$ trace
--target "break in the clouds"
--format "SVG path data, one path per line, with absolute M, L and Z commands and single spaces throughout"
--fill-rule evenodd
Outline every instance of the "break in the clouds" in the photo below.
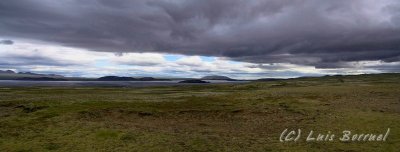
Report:
M 45 0 L 0 0 L 0 36 L 14 40 L 22 39 L 27 40 L 36 40 L 61 46 L 77 48 L 98 52 L 109 52 L 118 55 L 130 52 L 139 53 L 180 54 L 190 56 L 212 56 L 245 63 L 255 64 L 254 68 L 266 69 L 271 68 L 288 68 L 269 65 L 291 65 L 316 68 L 313 71 L 334 69 L 340 73 L 348 69 L 358 70 L 360 67 L 379 72 L 391 71 L 397 72 L 400 59 L 400 2 L 396 0 L 336 0 L 332 1 L 312 0 L 155 0 L 67 0 L 63 1 Z M 143 64 L 157 66 L 160 56 L 141 62 L 122 56 L 118 61 L 128 65 Z M 48 54 L 42 58 L 50 58 L 56 54 Z M 64 61 L 59 64 L 73 64 Z M 365 66 L 368 62 L 377 64 Z

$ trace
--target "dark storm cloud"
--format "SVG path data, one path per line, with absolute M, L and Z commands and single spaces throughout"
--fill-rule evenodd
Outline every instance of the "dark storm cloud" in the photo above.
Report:
M 0 44 L 7 45 L 11 45 L 15 43 L 11 40 L 0 40 Z
M 0 35 L 11 37 L 35 39 L 71 46 L 84 48 L 95 51 L 124 52 L 159 52 L 229 57 L 235 60 L 257 63 L 274 63 L 285 62 L 289 63 L 315 66 L 319 68 L 327 68 L 349 66 L 345 62 L 369 60 L 381 60 L 387 62 L 400 61 L 400 4 L 395 0 L 384 0 L 380 1 L 368 0 L 339 0 L 331 1 L 309 0 L 204 0 L 200 1 L 178 0 L 159 1 L 147 0 L 140 1 L 122 0 L 73 0 L 65 1 L 43 0 L 1 0 L 0 5 Z

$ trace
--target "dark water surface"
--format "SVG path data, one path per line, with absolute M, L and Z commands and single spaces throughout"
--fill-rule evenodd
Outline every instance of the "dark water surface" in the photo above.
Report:
M 159 86 L 164 86 L 185 85 L 204 85 L 211 84 L 232 83 L 244 83 L 249 81 L 234 81 L 212 80 L 206 80 L 211 83 L 207 83 L 205 84 L 183 83 L 177 83 L 181 80 L 171 81 L 30 81 L 10 80 L 0 80 L 0 87 L 11 87 L 15 86 L 20 87 L 44 86 L 61 86 L 59 87 L 68 86 L 78 87 L 81 86 L 93 86 L 91 87 L 100 86 L 108 86 L 113 87 L 111 86 L 120 87 L 138 87 Z

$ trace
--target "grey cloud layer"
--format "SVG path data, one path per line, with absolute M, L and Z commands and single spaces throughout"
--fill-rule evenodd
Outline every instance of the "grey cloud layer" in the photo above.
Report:
M 8 37 L 36 39 L 64 45 L 85 48 L 95 51 L 124 52 L 159 52 L 230 57 L 235 60 L 257 63 L 272 63 L 285 62 L 306 65 L 312 65 L 318 68 L 333 68 L 346 66 L 343 62 L 371 60 L 381 60 L 385 62 L 391 62 L 400 61 L 400 3 L 395 0 L 384 0 L 380 1 L 370 0 L 336 0 L 332 1 L 310 0 L 204 0 L 200 1 L 178 0 L 159 1 L 151 0 L 134 1 L 128 0 L 71 0 L 65 1 L 43 0 L 1 0 L 0 5 L 0 35 Z
M 11 45 L 15 43 L 11 40 L 0 40 L 0 44 L 7 45 Z

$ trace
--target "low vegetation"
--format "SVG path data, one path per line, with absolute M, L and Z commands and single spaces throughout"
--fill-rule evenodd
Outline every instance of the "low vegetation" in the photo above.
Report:
M 266 82 L 254 82 L 242 84 L 210 84 L 206 85 L 138 88 L 93 87 L 30 87 L 0 88 L 0 151 L 280 151 L 284 150 L 293 151 L 397 151 L 400 146 L 400 74 L 381 74 L 379 75 L 344 76 L 335 76 L 316 78 L 304 78 Z M 385 132 L 387 128 L 392 129 L 386 142 L 341 142 L 337 140 L 330 142 L 307 142 L 303 139 L 296 142 L 281 143 L 278 138 L 285 128 L 294 129 L 302 129 L 303 133 L 311 130 L 322 133 L 333 132 L 340 135 L 344 129 L 356 132 L 377 133 Z

